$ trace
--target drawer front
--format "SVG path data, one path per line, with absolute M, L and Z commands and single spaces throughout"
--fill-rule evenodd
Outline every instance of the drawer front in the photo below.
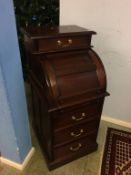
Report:
M 54 115 L 53 120 L 54 126 L 54 130 L 56 130 L 60 128 L 62 128 L 68 125 L 72 125 L 82 123 L 80 122 L 88 121 L 92 120 L 93 115 L 99 115 L 99 106 L 97 101 L 95 101 L 91 103 L 86 105 L 80 106 L 79 107 L 63 111 L 58 112 Z
M 54 145 L 61 145 L 67 143 L 68 143 L 73 140 L 79 139 L 88 135 L 89 135 L 95 131 L 97 131 L 97 129 L 99 125 L 99 120 L 96 115 L 96 119 L 89 122 L 87 122 L 83 124 L 76 125 L 72 127 L 68 127 L 64 129 L 61 129 L 56 132 L 54 132 Z
M 78 156 L 78 154 L 84 152 L 88 150 L 90 150 L 91 146 L 93 148 L 95 145 L 96 147 L 96 139 L 97 133 L 94 133 L 90 135 L 87 137 L 82 138 L 84 139 L 80 139 L 76 141 L 72 142 L 71 143 L 64 146 L 59 147 L 54 149 L 54 157 L 55 159 L 62 158 L 70 156 L 74 155 L 73 154 Z
M 69 37 L 55 38 L 41 39 L 36 42 L 38 42 L 38 46 L 37 47 L 38 51 L 45 52 L 49 52 L 61 50 L 70 49 L 86 48 L 90 47 L 91 38 L 90 34 L 89 36 L 81 36 Z

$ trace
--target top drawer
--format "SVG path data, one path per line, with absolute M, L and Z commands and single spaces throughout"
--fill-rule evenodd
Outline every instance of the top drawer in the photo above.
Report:
M 51 38 L 47 38 L 34 40 L 34 48 L 35 46 L 34 50 L 39 52 L 51 52 L 55 51 L 68 50 L 82 48 L 86 48 L 90 47 L 91 39 L 91 35 L 88 35 L 84 36 L 75 36 L 67 37 Z
M 56 112 L 56 115 L 55 113 L 53 117 L 53 121 L 54 129 L 55 131 L 61 128 L 69 126 L 73 126 L 75 124 L 80 124 L 82 121 L 82 123 L 86 121 L 90 121 L 95 119 L 97 116 L 97 118 L 100 117 L 100 113 L 101 105 L 98 105 L 98 101 L 93 101 L 88 104 L 81 105 L 78 107 L 76 107 L 73 109 L 68 108 L 67 110 Z

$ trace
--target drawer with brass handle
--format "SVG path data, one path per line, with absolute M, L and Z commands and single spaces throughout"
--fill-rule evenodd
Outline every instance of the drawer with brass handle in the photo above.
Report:
M 73 153 L 74 155 L 77 154 L 77 155 L 82 152 L 90 151 L 90 149 L 96 149 L 97 147 L 97 143 L 95 141 L 97 134 L 97 132 L 95 132 L 93 133 L 88 136 L 73 142 L 71 142 L 68 144 L 64 145 L 60 147 L 55 148 L 54 151 L 54 155 L 55 159 L 63 157 L 63 158 L 66 157 L 64 158 L 71 156 Z
M 81 36 L 73 36 L 75 37 L 71 36 L 73 37 L 66 37 L 46 39 L 47 38 L 43 39 L 40 39 L 37 44 L 36 49 L 37 47 L 38 51 L 43 52 L 49 52 L 61 50 L 68 49 L 72 49 L 85 48 L 89 48 L 90 46 L 91 39 L 90 36 L 82 37 L 84 36 L 79 37 Z
M 97 130 L 99 122 L 99 119 L 95 120 L 93 120 L 89 122 L 87 122 L 83 124 L 76 125 L 74 126 L 61 129 L 58 130 L 54 132 L 54 145 L 56 145 L 56 146 L 64 144 L 69 142 L 73 140 L 75 140 L 90 134 L 91 133 L 95 130 Z
M 96 118 L 96 114 L 98 115 L 99 109 L 98 106 L 97 101 L 94 101 L 94 102 L 87 105 L 80 106 L 79 108 L 73 109 L 69 111 L 61 111 L 55 115 L 54 114 L 53 122 L 54 126 L 54 130 L 56 130 L 60 128 L 62 128 L 68 125 L 71 125 L 78 124 L 87 120 L 88 121 L 92 120 L 95 116 Z

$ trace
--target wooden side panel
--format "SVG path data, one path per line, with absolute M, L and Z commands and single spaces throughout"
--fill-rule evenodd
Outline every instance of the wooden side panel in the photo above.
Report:
M 52 123 L 51 118 L 48 112 L 48 109 L 47 104 L 44 99 L 39 92 L 37 94 L 38 89 L 36 85 L 32 84 L 34 86 L 30 89 L 32 89 L 32 99 L 33 117 L 33 125 L 36 132 L 37 136 L 39 139 L 40 145 L 41 145 L 47 159 L 51 161 L 53 159 L 52 146 Z

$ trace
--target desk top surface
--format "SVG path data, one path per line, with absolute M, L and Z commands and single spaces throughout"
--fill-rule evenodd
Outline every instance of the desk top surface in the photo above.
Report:
M 53 26 L 51 27 L 47 26 L 33 27 L 29 26 L 22 29 L 22 33 L 23 33 L 32 39 L 36 39 L 45 38 L 61 36 L 72 35 L 80 35 L 91 34 L 89 35 L 94 34 L 96 34 L 96 32 L 86 29 L 85 28 L 74 25 L 64 25 L 66 26 L 62 25 L 64 26 Z

